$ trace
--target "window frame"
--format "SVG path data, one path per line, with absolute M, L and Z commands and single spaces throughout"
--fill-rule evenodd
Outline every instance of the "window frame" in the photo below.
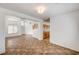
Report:
M 9 24 L 8 27 L 8 34 L 15 34 L 18 33 L 18 27 L 18 26 L 11 24 Z M 13 32 L 10 33 L 9 31 L 9 29 L 10 31 L 9 26 L 12 26 L 12 30 L 11 31 Z M 15 26 L 17 29 L 17 30 L 15 30 Z
M 6 17 L 7 21 L 7 33 L 10 34 L 17 34 L 19 31 L 18 27 L 18 23 L 20 20 L 20 18 L 13 16 L 8 16 Z M 13 27 L 12 32 L 13 33 L 8 32 L 11 30 L 9 30 L 9 26 L 12 26 Z M 14 19 L 14 20 L 13 21 L 13 19 Z

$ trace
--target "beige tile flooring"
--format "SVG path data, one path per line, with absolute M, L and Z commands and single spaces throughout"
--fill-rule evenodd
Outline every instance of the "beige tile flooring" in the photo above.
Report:
M 65 48 L 62 47 L 54 44 L 50 44 L 49 42 L 43 40 L 41 41 L 37 39 L 30 36 L 28 36 L 22 35 L 24 36 L 20 36 L 11 38 L 7 38 L 6 41 L 6 53 L 3 54 L 6 55 L 79 55 L 79 52 L 76 52 L 72 50 Z

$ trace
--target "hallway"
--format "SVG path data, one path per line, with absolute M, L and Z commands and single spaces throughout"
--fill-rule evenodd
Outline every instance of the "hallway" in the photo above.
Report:
M 23 35 L 21 36 L 16 37 L 6 38 L 6 53 L 3 54 L 6 55 L 75 55 L 79 54 L 79 53 L 66 48 L 64 48 L 54 44 L 50 44 L 50 43 L 45 41 L 41 41 L 37 39 L 30 36 Z

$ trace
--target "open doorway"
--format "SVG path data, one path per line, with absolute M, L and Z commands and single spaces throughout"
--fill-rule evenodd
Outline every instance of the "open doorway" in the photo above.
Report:
M 50 39 L 50 18 L 49 18 L 45 20 L 44 19 L 43 28 L 43 40 L 47 43 L 49 43 Z

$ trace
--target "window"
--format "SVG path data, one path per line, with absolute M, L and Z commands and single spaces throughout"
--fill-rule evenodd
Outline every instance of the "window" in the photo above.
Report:
M 13 34 L 18 33 L 18 29 L 19 31 L 18 27 L 20 20 L 21 19 L 13 16 L 7 16 L 7 23 L 8 27 L 7 28 L 8 32 L 7 30 L 8 34 Z
M 17 32 L 18 30 L 16 29 L 18 29 L 16 25 L 8 25 L 8 34 L 18 33 Z

